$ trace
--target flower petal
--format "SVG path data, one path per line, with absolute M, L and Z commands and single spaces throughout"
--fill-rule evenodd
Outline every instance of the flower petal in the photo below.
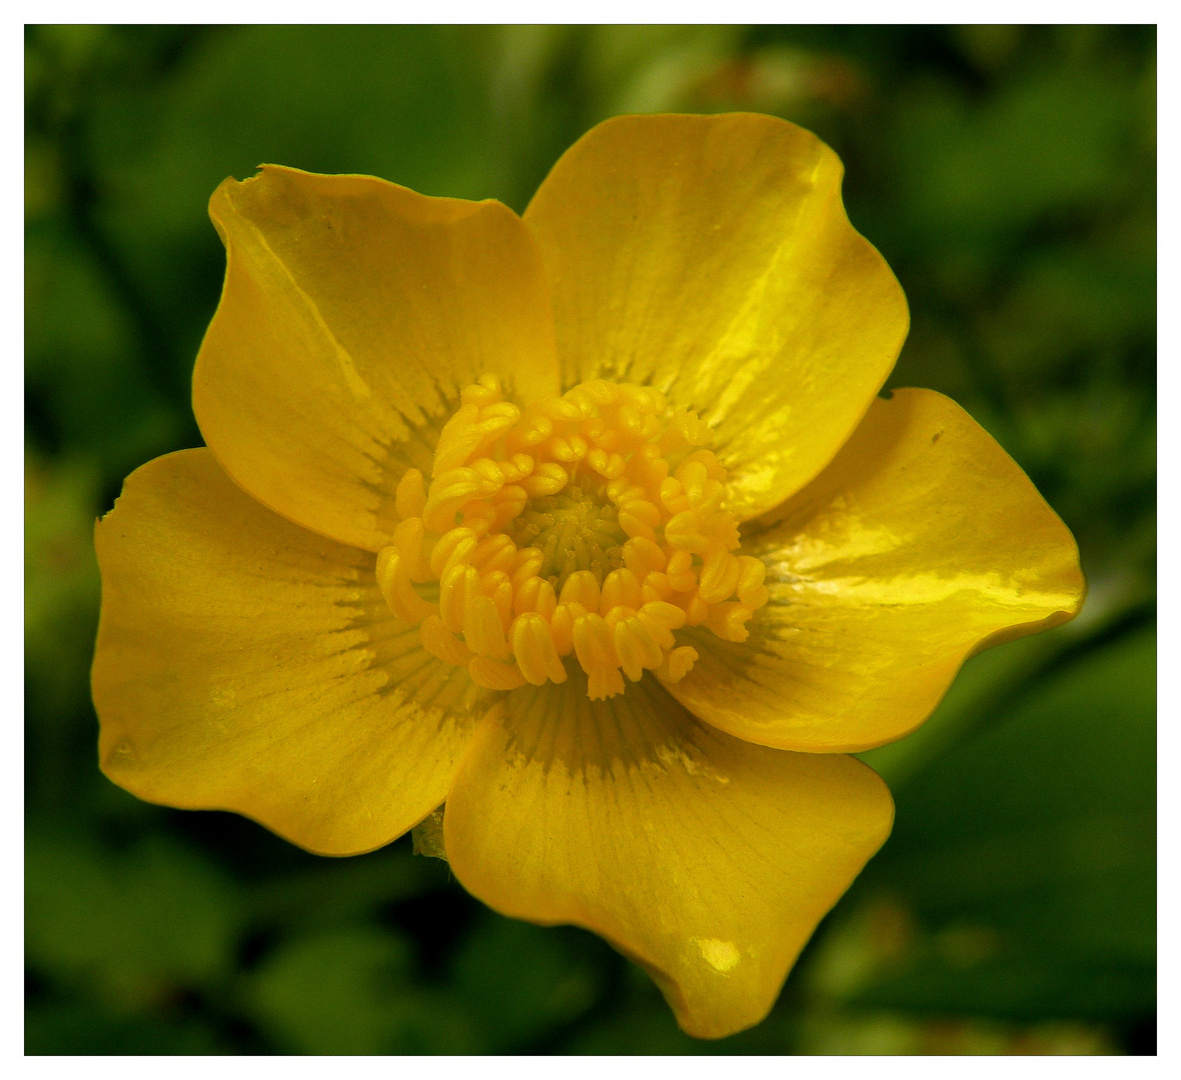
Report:
M 268 511 L 231 483 L 207 449 L 159 457 L 131 474 L 114 509 L 96 527 L 96 546 L 103 577 L 103 603 L 91 683 L 101 724 L 100 759 L 107 776 L 141 798 L 178 807 L 232 810 L 250 817 L 306 849 L 328 854 L 351 854 L 376 848 L 408 830 L 442 801 L 474 721 L 488 706 L 463 672 L 425 654 L 416 633 L 393 618 L 376 588 L 373 555 L 319 537 Z
M 428 472 L 438 431 L 457 405 L 459 391 L 486 373 L 497 374 L 519 400 L 551 395 L 558 385 L 548 293 L 535 244 L 517 216 L 503 204 L 426 197 L 374 177 L 320 175 L 265 165 L 259 175 L 242 183 L 227 179 L 212 196 L 209 210 L 228 251 L 223 296 L 201 347 L 194 375 L 193 406 L 204 437 L 229 475 L 263 503 L 299 524 L 340 541 L 378 551 L 396 525 L 393 491 L 408 466 Z
M 814 477 L 848 438 L 892 368 L 909 325 L 905 297 L 883 258 L 850 226 L 840 198 L 841 162 L 830 149 L 805 130 L 770 116 L 737 114 L 718 116 L 623 116 L 598 125 L 558 161 L 524 214 L 551 273 L 559 357 L 565 386 L 596 376 L 656 385 L 678 405 L 695 409 L 715 428 L 715 448 L 731 475 L 731 506 L 743 521 L 773 507 Z
M 850 756 L 790 754 L 744 743 L 697 721 L 649 677 L 606 702 L 587 699 L 585 677 L 578 673 L 566 683 L 514 690 L 479 726 L 448 796 L 444 821 L 445 845 L 452 868 L 465 888 L 503 914 L 545 924 L 574 923 L 601 935 L 649 970 L 689 1035 L 718 1038 L 758 1023 L 771 1008 L 788 970 L 812 931 L 890 832 L 893 809 L 889 792 L 877 775 Z
M 771 600 L 752 617 L 748 641 L 736 645 L 697 631 L 681 632 L 701 656 L 691 673 L 670 690 L 689 709 L 725 731 L 763 745 L 803 751 L 859 751 L 893 741 L 919 726 L 936 706 L 965 659 L 983 647 L 1063 623 L 1079 611 L 1085 588 L 1074 538 L 1018 466 L 962 408 L 937 392 L 911 389 L 876 402 L 844 450 L 812 484 L 767 517 L 770 525 L 743 542 L 743 550 L 765 560 Z

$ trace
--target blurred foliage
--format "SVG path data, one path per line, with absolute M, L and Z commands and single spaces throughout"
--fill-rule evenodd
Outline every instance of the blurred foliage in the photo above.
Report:
M 31 26 L 26 31 L 26 353 L 27 1049 L 29 1053 L 1146 1053 L 1155 1047 L 1155 30 L 1150 27 L 339 27 Z M 1091 589 L 1083 615 L 1060 630 L 990 650 L 971 661 L 932 720 L 908 739 L 865 755 L 896 792 L 895 835 L 817 933 L 765 1024 L 714 1044 L 685 1038 L 648 978 L 589 933 L 504 921 L 465 895 L 440 861 L 413 856 L 409 839 L 347 862 L 314 858 L 233 815 L 182 813 L 137 802 L 98 774 L 87 674 L 100 594 L 89 532 L 128 472 L 152 456 L 201 442 L 187 401 L 191 361 L 218 297 L 224 256 L 204 209 L 217 182 L 269 160 L 316 171 L 374 173 L 431 194 L 500 198 L 520 211 L 558 154 L 595 122 L 621 111 L 770 111 L 814 129 L 843 156 L 850 218 L 886 255 L 910 298 L 913 329 L 890 385 L 931 386 L 958 399 L 1019 461 L 1077 536 Z

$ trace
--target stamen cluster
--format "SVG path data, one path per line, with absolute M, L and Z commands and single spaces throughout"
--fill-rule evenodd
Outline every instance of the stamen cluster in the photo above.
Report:
M 420 470 L 407 470 L 396 491 L 399 522 L 391 544 L 378 553 L 376 579 L 396 616 L 419 627 L 424 648 L 444 662 L 466 667 L 474 683 L 497 691 L 566 680 L 569 656 L 587 673 L 590 699 L 611 698 L 649 670 L 668 683 L 682 679 L 699 656 L 692 647 L 675 645 L 674 632 L 684 626 L 704 626 L 726 641 L 745 641 L 747 619 L 768 600 L 761 560 L 732 553 L 740 546 L 736 518 L 723 507 L 725 470 L 709 449 L 710 428 L 690 410 L 670 410 L 664 395 L 652 387 L 592 380 L 554 398 L 522 408 L 504 400 L 498 379 L 487 375 L 461 392 L 461 406 L 441 431 L 428 487 Z

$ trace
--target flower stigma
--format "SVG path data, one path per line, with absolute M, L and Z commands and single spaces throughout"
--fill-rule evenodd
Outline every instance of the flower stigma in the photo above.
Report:
M 749 635 L 745 624 L 768 599 L 763 562 L 734 552 L 740 544 L 736 517 L 724 508 L 726 471 L 708 446 L 712 431 L 692 410 L 671 410 L 662 392 L 648 386 L 592 379 L 555 398 L 521 407 L 505 400 L 497 377 L 486 375 L 460 393 L 461 406 L 440 431 L 429 484 L 417 468 L 406 471 L 396 490 L 397 525 L 392 542 L 378 553 L 375 575 L 387 603 L 398 618 L 418 627 L 424 649 L 449 664 L 466 667 L 473 682 L 495 691 L 567 680 L 567 664 L 577 662 L 586 673 L 590 699 L 612 698 L 650 669 L 665 683 L 683 679 L 699 656 L 694 648 L 676 644 L 674 632 L 686 626 L 703 626 L 725 640 L 741 642 Z

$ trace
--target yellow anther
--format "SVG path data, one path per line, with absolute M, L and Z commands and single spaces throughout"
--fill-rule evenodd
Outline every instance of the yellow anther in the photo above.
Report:
M 682 608 L 667 602 L 656 601 L 644 603 L 640 610 L 641 617 L 664 626 L 671 630 L 680 629 L 685 623 L 685 614 Z
M 736 520 L 731 514 L 725 511 L 716 511 L 706 516 L 702 527 L 705 534 L 721 543 L 728 551 L 740 547 L 741 542 Z
M 486 452 L 502 435 L 516 424 L 520 417 L 520 409 L 511 403 L 499 403 L 481 408 L 478 422 L 472 426 L 470 436 L 464 441 L 472 447 L 465 456 L 469 459 Z M 439 467 L 436 461 L 436 476 Z M 473 445 L 472 436 L 475 440 Z
M 538 406 L 539 410 L 546 416 L 555 422 L 562 421 L 569 422 L 582 420 L 587 413 L 576 402 L 563 398 L 554 398 Z
M 658 492 L 661 482 L 668 476 L 669 464 L 662 454 L 659 447 L 656 443 L 649 441 L 639 446 L 633 454 L 629 462 L 629 473 L 632 479 L 646 490 Z
M 673 589 L 678 592 L 687 592 L 695 588 L 697 584 L 697 578 L 692 569 L 692 555 L 684 551 L 676 551 L 669 558 L 666 571 L 668 581 Z
M 411 468 L 407 470 L 397 485 L 395 499 L 395 504 L 398 515 L 403 519 L 420 516 L 426 501 L 426 494 L 423 475 L 419 470 Z
M 665 650 L 672 649 L 675 641 L 673 631 L 685 625 L 686 617 L 685 612 L 675 605 L 659 601 L 651 601 L 643 604 L 637 616 L 648 629 L 659 646 Z
M 708 549 L 708 539 L 703 530 L 702 514 L 695 510 L 688 510 L 676 514 L 665 523 L 664 530 L 665 538 L 670 545 L 682 552 L 701 553 Z
M 736 557 L 718 545 L 710 548 L 704 559 L 700 576 L 699 595 L 702 600 L 711 604 L 726 600 L 733 594 L 737 586 L 740 574 L 740 565 Z
M 498 492 L 503 485 L 502 478 L 493 479 L 482 475 L 474 469 L 466 467 L 458 467 L 447 471 L 433 481 L 421 516 L 429 532 L 442 533 L 455 526 L 455 514 L 468 502 L 476 497 L 485 498 Z
M 480 594 L 480 586 L 478 573 L 473 567 L 465 565 L 453 566 L 440 580 L 439 597 L 439 613 L 445 626 L 454 633 L 464 632 L 466 606 L 471 599 Z
M 506 475 L 500 464 L 490 458 L 484 457 L 471 462 L 471 468 L 497 490 L 505 483 Z
M 589 451 L 586 457 L 586 461 L 594 470 L 607 479 L 614 479 L 622 475 L 626 464 L 622 456 L 616 452 L 610 452 L 601 446 Z
M 535 464 L 534 458 L 524 453 L 515 453 L 509 460 L 499 463 L 501 471 L 506 483 L 514 483 L 531 474 Z
M 663 393 L 653 387 L 634 384 L 618 384 L 619 398 L 640 410 L 652 414 L 663 412 L 667 406 L 667 401 Z
M 630 477 L 624 476 L 611 481 L 606 485 L 605 492 L 608 498 L 617 505 L 621 506 L 638 499 L 645 499 L 647 494 L 645 487 L 634 483 Z
M 555 494 L 565 487 L 569 479 L 569 474 L 563 467 L 555 463 L 546 463 L 537 467 L 533 473 L 521 482 L 520 486 L 528 496 L 535 498 Z
M 515 616 L 532 611 L 536 611 L 536 604 L 542 583 L 542 579 L 538 577 L 533 577 L 515 586 L 513 601 L 513 611 Z
M 520 485 L 507 485 L 493 497 L 490 504 L 495 511 L 493 519 L 493 528 L 500 529 L 516 518 L 528 503 L 528 495 Z
M 502 398 L 502 390 L 499 378 L 494 373 L 483 373 L 476 384 L 470 385 L 461 390 L 460 399 L 463 404 L 473 404 L 481 407 L 499 402 Z
M 618 422 L 624 431 L 634 436 L 640 435 L 644 427 L 645 420 L 649 418 L 644 415 L 633 404 L 624 404 L 618 409 Z
M 599 610 L 604 614 L 612 608 L 621 605 L 637 610 L 642 604 L 640 583 L 635 574 L 625 567 L 614 571 L 607 576 L 602 586 Z M 590 604 L 586 605 L 590 609 Z
M 707 479 L 703 487 L 702 493 L 695 503 L 695 508 L 704 513 L 712 513 L 720 509 L 725 496 L 725 490 L 721 482 L 711 479 Z
M 603 406 L 613 404 L 620 397 L 620 389 L 618 384 L 602 379 L 586 381 L 565 394 L 567 399 L 576 401 L 581 405 L 587 401 L 594 406 Z
M 402 563 L 411 581 L 423 583 L 435 578 L 424 552 L 424 528 L 422 520 L 416 517 L 411 517 L 401 521 L 394 531 L 393 540 L 402 558 Z
M 488 689 L 503 691 L 513 690 L 526 684 L 526 679 L 515 664 L 507 664 L 485 656 L 476 656 L 469 662 L 467 670 L 473 682 Z
M 641 586 L 641 596 L 644 603 L 669 600 L 674 591 L 666 573 L 651 570 L 645 577 Z
M 670 514 L 676 514 L 691 508 L 691 503 L 688 496 L 685 492 L 681 481 L 670 475 L 661 481 L 659 489 L 661 502 Z
M 513 652 L 523 676 L 533 685 L 542 685 L 548 680 L 558 683 L 564 682 L 567 674 L 555 646 L 549 627 L 538 613 L 528 612 L 519 616 L 513 623 L 511 635 Z
M 494 420 L 500 422 L 511 419 L 514 423 L 520 418 L 520 411 L 519 407 L 509 402 L 500 401 L 481 406 L 480 411 L 480 421 L 482 425 Z
M 635 499 L 621 505 L 620 513 L 626 513 L 638 519 L 654 530 L 659 527 L 662 522 L 662 514 L 655 504 L 645 499 Z
M 478 447 L 481 440 L 480 433 L 476 428 L 479 417 L 479 406 L 475 402 L 463 404 L 442 428 L 436 448 L 432 474 L 436 477 L 468 460 Z
M 550 437 L 553 430 L 553 423 L 548 417 L 540 415 L 529 415 L 508 434 L 506 438 L 507 444 L 514 449 L 534 447 Z
M 745 624 L 753 614 L 752 610 L 737 602 L 728 602 L 715 605 L 711 608 L 705 621 L 708 628 L 719 637 L 732 642 L 744 642 L 749 634 Z
M 706 449 L 698 449 L 690 454 L 685 458 L 685 462 L 701 462 L 706 468 L 710 479 L 721 481 L 726 481 L 726 471 L 714 452 Z
M 492 598 L 496 605 L 503 627 L 507 633 L 513 617 L 512 606 L 514 591 L 511 579 L 503 571 L 495 570 L 481 576 L 481 588 L 484 594 Z
M 518 551 L 515 567 L 512 573 L 513 587 L 520 588 L 526 582 L 537 576 L 542 566 L 544 559 L 543 553 L 535 548 L 526 548 Z
M 517 549 L 511 538 L 501 533 L 495 533 L 480 540 L 470 555 L 471 564 L 484 572 L 495 569 L 509 571 L 515 564 Z
M 550 620 L 551 631 L 556 650 L 560 656 L 568 656 L 573 650 L 573 625 L 578 616 L 585 613 L 585 609 L 578 603 L 558 603 Z
M 684 605 L 687 625 L 692 626 L 700 625 L 707 620 L 710 614 L 710 605 L 701 599 L 695 592 L 685 600 Z
M 607 450 L 613 449 L 618 442 L 619 437 L 617 432 L 613 431 L 603 419 L 597 416 L 586 419 L 580 426 L 579 431 L 584 438 L 597 446 Z
M 440 617 L 432 613 L 422 622 L 420 629 L 421 639 L 426 650 L 441 660 L 455 666 L 465 666 L 472 658 L 472 653 L 466 644 L 445 627 Z
M 557 461 L 569 463 L 577 460 L 568 441 L 564 438 L 554 436 L 543 449 L 547 456 L 551 457 Z
M 629 537 L 648 540 L 654 543 L 658 541 L 658 535 L 655 529 L 640 517 L 631 512 L 631 506 L 620 511 L 618 517 L 619 525 Z
M 453 566 L 466 562 L 477 546 L 478 540 L 476 533 L 468 526 L 460 526 L 452 529 L 442 535 L 436 542 L 431 553 L 429 563 L 432 573 L 441 580 Z
M 696 505 L 702 496 L 705 483 L 708 479 L 708 471 L 702 463 L 697 461 L 686 461 L 679 466 L 674 475 L 681 484 L 692 505 Z
M 476 537 L 482 538 L 492 532 L 497 519 L 497 508 L 490 502 L 473 501 L 465 505 L 460 512 L 464 526 L 470 529 Z
M 468 600 L 465 605 L 463 631 L 465 641 L 474 653 L 503 660 L 509 658 L 511 654 L 505 635 L 504 629 L 496 603 L 490 596 L 478 595 Z
M 632 615 L 618 621 L 614 628 L 614 644 L 622 667 L 629 680 L 635 682 L 641 680 L 644 669 L 655 669 L 663 662 L 664 654 L 651 631 L 638 616 Z
M 740 576 L 738 586 L 740 592 L 763 584 L 766 574 L 766 567 L 762 560 L 749 556 L 738 556 L 737 560 L 740 567 Z
M 377 561 L 377 582 L 396 616 L 419 625 L 424 649 L 444 662 L 466 667 L 474 683 L 497 691 L 566 680 L 564 657 L 574 654 L 588 677 L 588 694 L 595 699 L 613 696 L 651 669 L 667 683 L 680 680 L 698 658 L 694 648 L 676 646 L 676 632 L 686 626 L 704 626 L 726 640 L 743 640 L 750 616 L 769 599 L 761 560 L 730 553 L 740 545 L 736 518 L 725 506 L 725 470 L 712 452 L 703 448 L 712 435 L 707 424 L 689 410 L 671 412 L 663 394 L 652 387 L 596 380 L 576 386 L 559 398 L 532 404 L 524 412 L 504 397 L 499 380 L 490 375 L 460 393 L 461 404 L 440 433 L 429 485 L 418 470 L 406 470 L 395 496 L 400 523 Z M 413 587 L 437 579 L 438 605 L 429 604 Z
M 592 572 L 583 570 L 572 573 L 566 581 L 561 590 L 559 597 L 560 603 L 579 603 L 588 611 L 597 611 L 600 604 L 600 586 Z
M 644 580 L 649 572 L 664 570 L 667 564 L 666 556 L 658 544 L 652 539 L 633 537 L 624 544 L 622 551 L 625 565 L 640 581 Z
M 613 636 L 604 618 L 595 612 L 575 616 L 573 627 L 573 644 L 579 663 L 588 675 L 601 668 L 618 668 L 619 662 L 615 653 Z
M 387 604 L 396 616 L 407 623 L 416 624 L 435 611 L 434 607 L 415 592 L 396 546 L 391 545 L 382 549 L 378 554 L 376 562 L 376 580 Z
M 614 629 L 618 622 L 635 614 L 635 609 L 625 605 L 617 605 L 604 612 L 603 617 L 609 629 L 614 633 Z
M 698 652 L 693 647 L 683 646 L 672 650 L 656 673 L 662 679 L 667 682 L 674 683 L 679 682 L 691 669 L 698 658 Z

